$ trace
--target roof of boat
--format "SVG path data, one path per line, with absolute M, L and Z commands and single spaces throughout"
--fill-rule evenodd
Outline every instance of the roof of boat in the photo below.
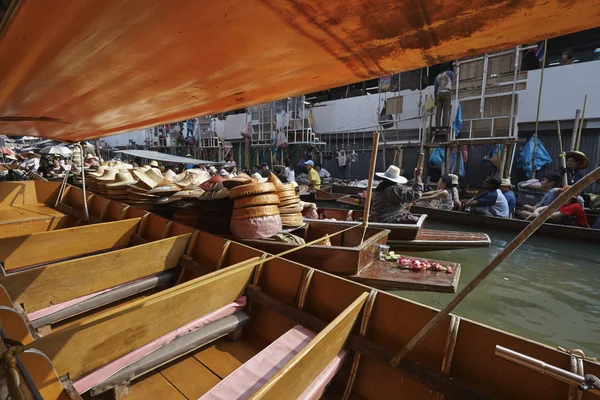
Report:
M 494 2 L 479 0 L 443 6 L 436 2 L 401 0 L 331 0 L 327 2 L 262 0 L 256 1 L 237 0 L 205 2 L 182 0 L 163 2 L 153 0 L 76 2 L 69 0 L 18 1 L 14 0 L 0 27 L 0 75 L 0 133 L 39 136 L 67 141 L 83 140 L 240 108 L 398 72 L 590 28 L 600 25 L 600 1 L 586 0 L 565 3 L 561 0 Z

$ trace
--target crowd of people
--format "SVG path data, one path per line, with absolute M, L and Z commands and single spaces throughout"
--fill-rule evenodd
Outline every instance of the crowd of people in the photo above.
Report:
M 517 201 L 510 179 L 500 179 L 494 176 L 487 177 L 483 185 L 485 191 L 463 202 L 460 201 L 458 190 L 459 178 L 452 174 L 443 175 L 437 184 L 437 190 L 424 191 L 420 168 L 416 170 L 412 186 L 406 186 L 407 179 L 401 176 L 398 167 L 390 166 L 386 172 L 375 174 L 384 180 L 376 187 L 373 197 L 371 220 L 375 222 L 392 223 L 413 223 L 417 219 L 408 211 L 411 205 L 448 210 L 454 210 L 488 216 L 529 220 L 536 217 L 542 212 L 562 193 L 583 178 L 582 170 L 589 166 L 589 161 L 583 152 L 576 151 L 566 152 L 566 167 L 560 169 L 555 173 L 547 173 L 539 182 L 539 188 L 546 193 L 541 201 L 534 205 L 524 205 L 517 210 Z M 584 199 L 581 194 L 577 194 L 550 216 L 549 221 L 558 224 L 600 229 L 600 217 L 592 226 L 588 223 L 584 207 Z

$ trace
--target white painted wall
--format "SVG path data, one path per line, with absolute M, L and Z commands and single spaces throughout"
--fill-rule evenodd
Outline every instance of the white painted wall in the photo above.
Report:
M 540 121 L 573 120 L 577 108 L 582 108 L 584 95 L 588 94 L 585 120 L 600 118 L 600 60 L 573 65 L 547 68 L 545 71 L 540 116 Z M 363 129 L 370 130 L 378 126 L 378 111 L 381 98 L 375 94 L 318 103 L 312 109 L 315 132 L 322 133 Z M 541 70 L 528 71 L 526 90 L 519 91 L 518 119 L 519 123 L 535 122 Z M 224 121 L 215 120 L 215 129 L 218 135 L 228 140 L 241 139 L 240 133 L 249 117 L 245 114 L 229 115 Z M 419 91 L 404 90 L 399 93 L 404 97 L 403 113 L 399 115 L 400 120 L 418 116 Z M 144 144 L 145 136 L 144 131 L 136 131 L 105 138 L 108 143 L 114 146 L 125 146 L 131 138 L 138 144 Z M 400 122 L 399 129 L 418 129 L 419 119 Z M 427 95 L 433 95 L 433 85 L 422 90 L 422 100 Z M 283 119 L 278 115 L 278 126 L 283 125 Z M 389 93 L 387 97 L 395 97 L 398 93 Z
M 137 130 L 129 132 L 102 138 L 100 140 L 105 142 L 113 147 L 122 146 L 126 146 L 129 144 L 129 140 L 134 140 L 136 144 L 142 145 L 145 143 L 146 135 L 146 130 Z
M 540 121 L 552 121 L 574 119 L 576 110 L 583 108 L 584 95 L 588 95 L 586 108 L 585 119 L 600 118 L 600 60 L 578 64 L 546 68 L 544 72 L 544 78 L 540 108 Z M 535 122 L 536 118 L 538 95 L 539 91 L 541 70 L 528 71 L 527 85 L 526 89 L 519 92 L 519 98 L 518 119 L 519 123 Z
M 215 131 L 219 137 L 223 137 L 227 140 L 234 140 L 242 138 L 240 133 L 246 123 L 247 118 L 247 114 L 235 114 L 229 116 L 223 121 L 215 119 Z

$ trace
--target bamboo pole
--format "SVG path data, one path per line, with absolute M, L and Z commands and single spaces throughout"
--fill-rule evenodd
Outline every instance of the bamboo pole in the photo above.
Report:
M 461 291 L 456 296 L 449 304 L 436 314 L 434 318 L 428 322 L 390 362 L 393 367 L 397 367 L 406 356 L 410 352 L 454 310 L 481 282 L 495 270 L 497 266 L 509 256 L 528 238 L 555 212 L 574 195 L 578 193 L 583 189 L 600 177 L 600 168 L 597 168 L 584 177 L 563 193 L 554 201 L 537 217 L 522 230 L 470 283 Z
M 377 153 L 379 141 L 379 132 L 375 131 L 373 135 L 372 152 L 371 156 L 370 165 L 369 175 L 367 189 L 367 195 L 365 203 L 363 219 L 363 225 L 365 229 L 365 233 L 368 226 L 369 217 L 372 195 L 372 191 L 377 157 Z M 363 241 L 364 239 L 364 231 L 363 233 Z
M 534 166 L 535 158 L 535 154 L 537 150 L 539 119 L 540 110 L 542 93 L 543 85 L 543 81 L 545 68 L 547 51 L 547 38 L 544 42 L 544 55 L 543 59 L 540 80 L 540 85 L 539 89 L 537 107 L 535 128 L 534 137 L 534 146 L 532 156 L 532 178 L 535 178 L 536 172 Z
M 560 121 L 557 121 L 557 132 L 558 136 L 559 152 L 559 161 L 562 168 L 566 168 L 566 161 L 565 154 L 563 150 L 562 137 L 561 130 Z M 567 173 L 563 174 L 563 186 L 567 185 Z
M 579 129 L 577 134 L 577 138 L 576 145 L 574 149 L 574 150 L 578 151 L 580 146 L 580 141 L 584 122 L 585 110 L 586 112 L 587 95 L 585 95 L 584 99 L 584 103 L 582 111 L 581 118 L 579 122 Z

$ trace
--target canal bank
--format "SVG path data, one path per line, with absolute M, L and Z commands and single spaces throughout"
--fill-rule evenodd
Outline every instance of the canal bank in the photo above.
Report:
M 456 308 L 455 314 L 487 325 L 555 347 L 560 346 L 570 349 L 580 348 L 589 356 L 600 356 L 600 294 L 597 286 L 600 281 L 600 246 L 544 237 L 532 237 L 504 262 Z M 494 230 L 486 230 L 492 241 L 490 248 L 478 248 L 465 250 L 410 253 L 431 258 L 459 262 L 463 266 L 458 290 L 460 290 L 497 255 L 516 234 Z M 437 308 L 442 308 L 453 298 L 454 294 L 397 291 L 393 294 Z M 431 222 L 426 224 L 428 229 L 439 229 L 473 231 L 475 228 Z

